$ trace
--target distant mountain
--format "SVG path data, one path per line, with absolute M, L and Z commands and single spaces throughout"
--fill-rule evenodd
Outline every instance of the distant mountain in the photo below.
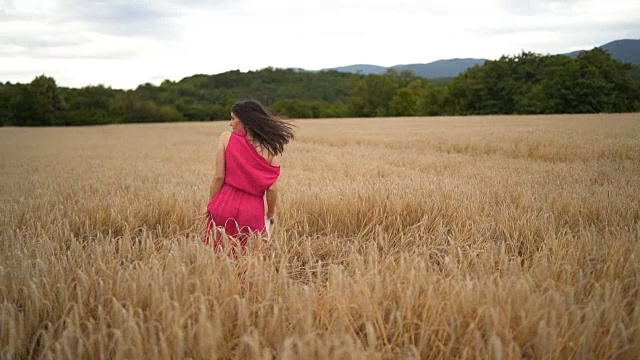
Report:
M 477 59 L 469 58 L 461 59 L 455 58 L 457 59 L 441 60 L 424 64 L 418 64 L 398 65 L 391 67 L 398 71 L 410 70 L 411 71 L 418 76 L 429 78 L 440 78 L 455 77 L 469 68 L 477 65 L 481 65 L 485 63 L 486 59 Z
M 331 68 L 322 69 L 321 71 L 326 71 L 333 70 L 341 72 L 354 73 L 360 73 L 365 75 L 372 74 L 383 74 L 389 69 L 394 69 L 398 71 L 408 70 L 412 71 L 416 75 L 428 78 L 448 78 L 455 77 L 469 68 L 476 65 L 481 65 L 487 60 L 481 59 L 449 59 L 447 60 L 439 60 L 434 62 L 422 64 L 416 64 L 396 65 L 388 68 L 383 66 L 364 64 L 360 64 Z
M 339 67 L 322 69 L 321 71 L 335 70 L 339 72 L 354 73 L 360 73 L 365 75 L 372 74 L 382 74 L 386 72 L 387 68 L 382 66 L 365 64 L 357 64 L 353 65 Z
M 599 46 L 598 47 L 609 52 L 613 58 L 620 61 L 638 65 L 640 64 L 640 39 L 624 39 L 610 42 L 606 44 Z M 571 57 L 576 57 L 586 50 L 580 50 L 565 54 Z
M 406 70 L 412 70 L 416 75 L 432 79 L 443 78 L 452 78 L 457 76 L 461 73 L 474 66 L 484 64 L 485 59 L 469 58 L 459 59 L 454 59 L 438 60 L 430 63 L 420 64 L 415 64 L 397 65 L 388 67 L 399 71 Z M 617 60 L 634 64 L 640 64 L 640 39 L 625 39 L 610 42 L 599 47 L 609 52 L 613 58 Z M 358 64 L 354 65 L 323 69 L 319 71 L 335 70 L 339 72 L 369 74 L 383 74 L 389 68 L 381 66 L 366 64 Z M 572 57 L 576 57 L 582 52 L 587 50 L 581 50 L 564 54 Z

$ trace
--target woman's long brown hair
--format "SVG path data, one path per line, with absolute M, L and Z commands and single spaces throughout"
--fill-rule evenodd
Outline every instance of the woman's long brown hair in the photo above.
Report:
M 258 100 L 251 99 L 237 102 L 233 106 L 231 110 L 239 119 L 248 133 L 273 156 L 281 154 L 284 150 L 284 145 L 294 138 L 294 134 L 293 129 L 294 125 L 269 113 Z

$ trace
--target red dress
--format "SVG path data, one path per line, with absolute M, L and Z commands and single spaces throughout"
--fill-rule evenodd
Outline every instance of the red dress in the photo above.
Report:
M 210 215 L 207 224 L 207 233 L 202 241 L 209 246 L 209 237 L 215 227 L 219 229 L 223 228 L 226 234 L 236 240 L 242 247 L 246 246 L 247 238 L 251 233 L 263 235 L 265 231 L 265 216 L 264 197 L 267 189 L 276 181 L 280 174 L 280 167 L 272 165 L 256 150 L 244 132 L 237 133 L 233 131 L 225 150 L 225 175 L 224 182 L 220 190 L 209 203 L 207 208 Z M 214 249 L 218 251 L 225 249 L 224 239 L 217 229 L 214 233 Z

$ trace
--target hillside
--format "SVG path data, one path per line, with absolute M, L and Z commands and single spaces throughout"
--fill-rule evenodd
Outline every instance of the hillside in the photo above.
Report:
M 399 71 L 410 70 L 416 75 L 428 78 L 444 78 L 455 77 L 469 68 L 478 65 L 482 65 L 487 60 L 483 59 L 476 59 L 470 58 L 460 59 L 441 60 L 424 64 L 418 64 L 398 65 L 391 67 L 394 69 Z
M 609 52 L 614 59 L 636 65 L 640 65 L 640 39 L 624 39 L 610 42 L 606 44 L 597 47 Z M 586 50 L 580 50 L 565 54 L 571 57 L 576 57 Z

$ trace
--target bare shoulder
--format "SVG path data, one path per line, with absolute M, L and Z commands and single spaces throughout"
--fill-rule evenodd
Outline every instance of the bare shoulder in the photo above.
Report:
M 280 166 L 281 162 L 281 155 L 275 155 L 271 160 L 271 165 L 276 166 Z
M 229 131 L 223 131 L 220 136 L 219 140 L 219 144 L 223 145 L 226 149 L 226 147 L 229 141 L 231 134 L 231 132 Z

